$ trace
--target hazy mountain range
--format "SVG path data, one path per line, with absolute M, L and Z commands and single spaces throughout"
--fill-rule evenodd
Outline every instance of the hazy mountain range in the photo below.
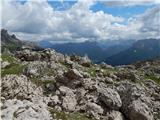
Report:
M 140 40 L 136 42 L 129 48 L 116 54 L 112 56 L 107 58 L 105 62 L 109 64 L 115 65 L 128 64 L 138 61 L 150 59 L 158 57 L 160 57 L 160 39 L 148 39 L 144 40 Z
M 50 48 L 54 49 L 58 52 L 69 55 L 75 54 L 81 56 L 89 55 L 87 56 L 95 62 L 95 63 L 106 62 L 107 64 L 116 65 L 130 64 L 138 61 L 151 59 L 153 58 L 160 57 L 160 39 L 153 39 L 137 40 L 139 41 L 134 40 L 130 40 L 121 42 L 116 41 L 110 42 L 112 41 L 106 42 L 96 42 L 88 41 L 80 43 L 72 43 L 54 44 L 50 43 L 52 42 L 46 41 L 44 40 L 34 44 L 29 42 L 25 42 L 20 40 L 14 35 L 9 35 L 7 31 L 8 30 L 2 29 L 1 32 L 1 44 L 2 52 L 6 51 L 6 49 L 13 52 L 14 51 L 19 50 L 23 47 L 26 46 L 31 48 L 37 50 L 44 48 Z
M 46 48 L 52 48 L 56 50 L 57 52 L 61 52 L 61 53 L 70 55 L 72 54 L 76 54 L 81 56 L 88 55 L 89 58 L 98 63 L 103 61 L 109 64 L 113 65 L 117 65 L 128 64 L 141 60 L 145 60 L 153 58 L 160 57 L 160 39 L 146 39 L 144 40 L 137 40 L 139 41 L 133 40 L 128 40 L 120 42 L 120 40 L 111 42 L 110 40 L 107 44 L 107 42 L 93 42 L 89 41 L 80 43 L 69 43 L 57 44 L 53 44 L 47 41 L 41 41 L 38 43 L 41 47 Z
M 88 41 L 80 43 L 69 43 L 57 44 L 53 44 L 47 41 L 41 41 L 38 43 L 41 47 L 45 48 L 49 48 L 47 47 L 55 49 L 57 52 L 61 52 L 61 53 L 69 55 L 76 54 L 80 56 L 82 56 L 89 55 L 87 56 L 95 62 L 99 62 L 103 61 L 107 58 L 120 52 L 121 51 L 122 51 L 130 47 L 130 44 L 124 44 L 126 45 L 120 44 L 114 43 L 116 42 L 110 43 L 111 44 L 105 46 L 105 43 L 94 42 Z

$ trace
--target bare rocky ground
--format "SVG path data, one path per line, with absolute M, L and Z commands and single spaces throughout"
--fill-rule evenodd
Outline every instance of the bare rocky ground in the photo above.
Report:
M 2 54 L 1 58 L 1 73 L 2 77 L 1 82 L 1 102 L 2 100 L 1 109 L 2 114 L 1 116 L 2 120 L 160 120 L 160 59 L 150 61 L 146 61 L 128 65 L 113 67 L 104 63 L 98 64 L 93 64 L 87 57 L 71 56 L 63 55 L 52 50 L 48 49 L 41 51 L 34 51 L 27 49 L 14 53 L 13 55 Z

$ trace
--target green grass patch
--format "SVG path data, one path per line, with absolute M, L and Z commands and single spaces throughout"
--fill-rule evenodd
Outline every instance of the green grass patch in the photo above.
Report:
M 117 71 L 114 67 L 114 69 L 109 69 L 99 68 L 100 70 L 101 71 L 97 70 L 98 67 L 93 67 L 95 66 L 88 68 L 86 72 L 90 74 L 92 77 L 97 77 L 95 76 L 99 73 L 101 73 L 105 76 L 107 76 L 111 74 L 111 73 L 115 73 Z
M 57 82 L 54 80 L 43 80 L 45 81 L 41 80 L 40 79 L 40 78 L 33 77 L 29 79 L 32 81 L 30 82 L 32 82 L 38 86 L 43 86 L 49 84 L 55 84 Z
M 1 69 L 1 75 L 2 77 L 9 74 L 14 74 L 18 75 L 22 74 L 23 70 L 25 67 L 25 65 L 18 64 L 14 63 L 11 63 L 10 65 L 3 69 Z
M 89 68 L 88 68 L 86 72 L 90 74 L 91 77 L 96 77 L 97 73 L 97 72 L 95 67 L 91 67 Z
M 1 75 L 2 77 L 8 74 L 15 74 L 20 75 L 23 71 L 23 70 L 26 66 L 27 65 L 23 65 L 18 62 L 16 58 L 8 54 L 3 54 L 2 53 L 1 58 L 3 61 L 7 61 L 11 64 L 6 67 L 2 69 L 1 70 Z
M 59 62 L 60 64 L 64 66 L 64 67 L 68 69 L 72 67 L 68 64 L 64 62 Z
M 66 114 L 66 113 L 62 111 L 58 111 L 52 108 L 49 108 L 49 110 L 53 118 L 57 119 L 66 120 L 93 120 L 93 119 L 88 117 L 84 114 L 78 113 L 72 113 Z
M 7 62 L 12 63 L 17 62 L 16 58 L 10 55 L 6 54 L 2 54 L 1 57 L 2 60 L 5 61 L 9 61 Z
M 158 113 L 154 114 L 154 120 L 160 120 L 160 112 L 156 112 Z
M 154 81 L 158 84 L 160 85 L 160 78 L 158 78 L 154 75 L 147 75 L 146 74 L 145 79 L 150 79 Z
M 55 76 L 56 72 L 54 69 L 48 68 L 44 68 L 44 69 L 41 74 L 40 76 L 45 76 L 43 75 L 51 76 Z

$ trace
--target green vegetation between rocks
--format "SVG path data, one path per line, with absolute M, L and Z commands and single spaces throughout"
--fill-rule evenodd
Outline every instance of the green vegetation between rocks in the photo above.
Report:
M 16 64 L 11 64 L 5 68 L 1 70 L 1 75 L 2 77 L 8 74 L 15 74 L 19 75 L 24 71 L 22 70 L 26 67 L 24 65 Z
M 41 80 L 40 79 L 40 78 L 33 77 L 29 79 L 32 81 L 30 82 L 32 82 L 38 86 L 44 86 L 48 84 L 55 84 L 57 82 L 54 80 L 43 80 L 45 81 Z
M 64 62 L 58 62 L 65 67 L 67 69 L 71 68 L 72 67 L 68 64 Z
M 145 79 L 150 79 L 154 81 L 158 84 L 160 85 L 160 78 L 159 78 L 154 75 L 147 75 L 146 74 Z
M 93 119 L 88 117 L 84 114 L 78 113 L 70 113 L 68 114 L 62 111 L 58 111 L 52 108 L 48 108 L 48 109 L 50 112 L 53 118 L 64 120 L 93 120 Z
M 3 54 L 2 53 L 1 58 L 3 61 L 7 61 L 11 64 L 6 67 L 2 69 L 1 70 L 1 75 L 2 77 L 8 74 L 15 74 L 20 75 L 23 71 L 23 70 L 26 66 L 27 65 L 23 65 L 19 63 L 16 59 L 17 58 L 15 58 L 12 56 L 7 54 Z
M 160 111 L 156 113 L 154 113 L 154 120 L 160 120 Z
M 15 58 L 12 56 L 8 54 L 1 54 L 1 59 L 4 61 L 9 61 L 7 62 L 12 63 L 17 62 L 16 58 Z
M 42 87 L 43 89 L 43 94 L 47 96 L 48 95 L 52 92 L 54 91 L 50 91 L 47 89 L 47 85 L 51 86 L 55 86 L 56 82 L 55 80 L 42 80 L 39 78 L 32 77 L 31 79 L 30 77 L 31 82 L 33 83 L 38 87 Z
M 51 76 L 55 76 L 56 75 L 56 71 L 54 69 L 48 68 L 44 68 L 44 69 L 40 74 L 40 76 L 46 76 L 44 75 Z
M 90 74 L 92 78 L 93 77 L 96 77 L 98 73 L 102 73 L 103 76 L 106 77 L 104 76 L 109 76 L 111 74 L 116 72 L 118 70 L 114 69 L 106 69 L 102 68 L 96 69 L 99 67 L 93 67 L 95 66 L 88 68 L 86 72 Z
M 95 67 L 91 67 L 87 69 L 87 73 L 89 73 L 91 77 L 96 77 L 97 73 L 96 68 Z

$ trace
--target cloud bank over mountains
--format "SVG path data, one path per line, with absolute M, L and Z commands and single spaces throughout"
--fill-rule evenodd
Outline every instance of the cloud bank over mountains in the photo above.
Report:
M 21 39 L 27 40 L 44 40 L 42 39 L 56 41 L 80 42 L 88 40 L 104 40 L 111 39 L 109 40 L 130 39 L 138 39 L 155 38 L 160 37 L 160 8 L 158 0 L 153 1 L 149 0 L 131 1 L 132 0 L 111 1 L 111 0 L 107 2 L 103 1 L 106 7 L 111 6 L 128 6 L 154 4 L 154 7 L 149 8 L 143 13 L 129 18 L 125 18 L 120 16 L 114 16 L 111 14 L 104 12 L 103 10 L 95 12 L 89 8 L 98 3 L 94 0 L 81 0 L 77 2 L 68 9 L 60 11 L 56 10 L 48 1 L 42 0 L 29 0 L 23 3 L 19 1 L 15 2 L 16 1 L 3 0 L 2 3 L 1 15 L 2 17 L 2 27 L 7 29 L 12 32 L 16 32 Z

